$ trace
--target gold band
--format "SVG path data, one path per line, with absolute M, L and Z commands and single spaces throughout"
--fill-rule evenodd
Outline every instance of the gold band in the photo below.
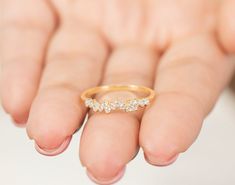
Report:
M 100 86 L 88 89 L 82 93 L 81 98 L 85 103 L 86 107 L 92 108 L 94 112 L 100 111 L 99 112 L 105 111 L 103 112 L 109 113 L 113 110 L 123 110 L 127 112 L 130 112 L 137 111 L 139 107 L 144 107 L 150 104 L 150 101 L 154 99 L 155 95 L 155 92 L 151 89 L 147 87 L 134 85 L 107 85 L 103 86 Z M 114 92 L 116 91 L 129 91 L 137 93 L 143 93 L 147 95 L 145 97 L 129 99 L 124 101 L 117 100 L 113 101 L 109 101 L 105 100 L 106 101 L 99 102 L 94 98 L 96 94 L 110 92 Z

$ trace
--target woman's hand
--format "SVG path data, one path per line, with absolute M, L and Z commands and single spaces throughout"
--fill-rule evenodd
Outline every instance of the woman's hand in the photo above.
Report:
M 235 52 L 235 25 L 232 19 L 235 17 L 235 0 L 223 1 L 223 5 L 211 0 L 95 0 L 5 0 L 3 5 L 2 44 L 2 79 L 1 95 L 4 108 L 19 125 L 27 122 L 27 132 L 30 138 L 35 141 L 37 150 L 46 155 L 56 155 L 66 149 L 73 134 L 81 125 L 87 111 L 79 99 L 82 91 L 88 88 L 102 84 L 134 84 L 152 87 L 157 91 L 157 97 L 150 108 L 146 109 L 144 115 L 124 113 L 102 114 L 91 114 L 84 128 L 80 143 L 80 158 L 82 163 L 88 170 L 89 176 L 97 182 L 107 184 L 122 176 L 125 165 L 135 157 L 141 146 L 147 162 L 154 165 L 163 166 L 174 162 L 178 155 L 187 150 L 197 137 L 204 119 L 214 105 L 218 97 L 228 82 L 234 70 L 234 64 L 228 60 L 222 48 L 227 52 Z

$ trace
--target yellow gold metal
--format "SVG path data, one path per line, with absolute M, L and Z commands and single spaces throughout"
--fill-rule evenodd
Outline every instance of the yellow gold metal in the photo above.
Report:
M 155 98 L 155 91 L 147 87 L 135 85 L 103 85 L 105 86 L 100 86 L 88 89 L 82 93 L 81 98 L 85 103 L 86 106 L 92 109 L 96 112 L 96 111 L 109 113 L 113 110 L 123 110 L 127 112 L 130 112 L 138 110 L 138 107 L 143 107 L 147 106 L 150 102 L 152 100 Z M 102 102 L 99 102 L 94 98 L 96 94 L 110 92 L 114 92 L 116 91 L 130 91 L 136 93 L 140 93 L 147 94 L 145 95 L 147 96 L 138 98 L 125 100 L 125 101 L 116 100 L 111 102 L 106 100 Z

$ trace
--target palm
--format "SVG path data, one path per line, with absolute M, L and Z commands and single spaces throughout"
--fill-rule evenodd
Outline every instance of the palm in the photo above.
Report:
M 136 154 L 140 146 L 143 148 L 147 162 L 156 165 L 167 165 L 174 161 L 179 153 L 183 152 L 191 145 L 198 135 L 203 119 L 212 108 L 219 94 L 228 81 L 233 71 L 233 64 L 226 59 L 219 47 L 214 36 L 216 13 L 216 5 L 213 1 L 193 0 L 181 0 L 175 1 L 111 0 L 89 1 L 83 0 L 69 1 L 61 0 L 45 1 L 37 0 L 34 5 L 31 0 L 17 1 L 5 1 L 3 63 L 3 84 L 2 93 L 3 105 L 8 113 L 19 123 L 27 121 L 27 133 L 37 144 L 37 149 L 41 152 L 48 155 L 58 154 L 64 150 L 68 144 L 73 133 L 80 127 L 86 113 L 85 107 L 79 100 L 80 93 L 87 88 L 100 84 L 114 84 L 118 83 L 145 85 L 154 88 L 158 95 L 156 100 L 150 108 L 145 111 L 143 118 L 141 113 L 136 114 L 114 113 L 109 115 L 99 114 L 91 114 L 84 128 L 80 145 L 80 157 L 83 164 L 98 179 L 106 180 L 116 175 Z M 20 4 L 13 7 L 13 3 Z

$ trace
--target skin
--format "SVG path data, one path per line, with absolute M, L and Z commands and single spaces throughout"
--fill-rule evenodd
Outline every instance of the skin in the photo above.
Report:
M 88 169 L 88 175 L 98 184 L 109 184 L 121 177 L 126 164 L 134 158 L 140 147 L 143 149 L 146 161 L 151 164 L 158 166 L 168 165 L 175 161 L 178 155 L 188 149 L 198 136 L 204 119 L 213 107 L 221 92 L 230 80 L 234 70 L 234 64 L 226 55 L 235 52 L 235 23 L 233 19 L 235 15 L 235 0 L 225 0 L 221 3 L 211 0 L 99 0 L 95 1 L 79 0 L 3 0 L 1 5 L 3 12 L 1 23 L 1 63 L 2 67 L 1 80 L 1 92 L 2 104 L 4 108 L 18 125 L 26 124 L 28 136 L 35 141 L 37 150 L 46 155 L 55 155 L 61 153 L 68 145 L 72 135 L 81 125 L 87 111 L 79 98 L 82 91 L 88 88 L 102 84 L 137 84 L 152 87 L 157 92 L 157 98 L 145 111 L 133 114 L 120 112 L 109 114 L 89 114 L 89 118 L 82 132 L 79 154 L 82 165 Z M 124 97 L 128 94 L 119 94 Z

